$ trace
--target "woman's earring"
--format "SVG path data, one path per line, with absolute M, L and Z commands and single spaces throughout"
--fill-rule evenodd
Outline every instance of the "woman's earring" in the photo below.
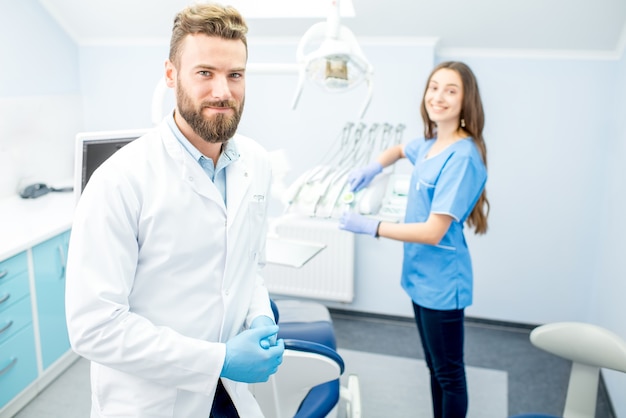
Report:
M 463 128 L 466 126 L 465 121 L 463 118 L 460 120 L 460 126 Z

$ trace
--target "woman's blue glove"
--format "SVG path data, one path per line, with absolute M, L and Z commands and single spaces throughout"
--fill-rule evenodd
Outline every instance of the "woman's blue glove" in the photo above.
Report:
M 282 339 L 278 340 L 276 345 L 264 349 L 261 344 L 277 334 L 278 330 L 277 324 L 270 326 L 260 326 L 256 328 L 246 330 L 226 342 L 226 352 L 225 359 L 220 376 L 231 380 L 248 383 L 266 382 L 272 374 L 276 373 L 278 366 L 282 363 L 282 359 L 284 351 L 284 343 Z
M 379 162 L 375 161 L 367 165 L 367 166 L 356 169 L 350 172 L 347 179 L 348 184 L 351 192 L 356 192 L 368 186 L 375 176 L 384 170 L 382 166 Z
M 258 328 L 264 326 L 271 326 L 275 325 L 274 320 L 269 317 L 264 315 L 260 315 L 253 320 L 250 326 L 250 329 Z M 268 348 L 276 345 L 277 341 L 277 335 L 275 334 L 268 338 L 260 341 L 260 343 L 263 348 Z
M 366 217 L 354 212 L 346 211 L 341 215 L 339 222 L 339 228 L 356 233 L 367 234 L 377 238 L 378 235 L 378 228 L 380 221 Z

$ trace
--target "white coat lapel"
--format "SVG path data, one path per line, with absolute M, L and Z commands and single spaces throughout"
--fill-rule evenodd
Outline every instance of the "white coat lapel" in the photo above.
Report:
M 222 197 L 216 186 L 214 184 L 203 170 L 199 164 L 190 157 L 185 156 L 185 160 L 183 163 L 182 172 L 183 180 L 187 182 L 196 193 L 214 201 L 224 209 L 224 202 Z
M 163 122 L 160 127 L 162 138 L 168 154 L 181 166 L 181 178 L 184 182 L 188 183 L 193 190 L 198 194 L 214 201 L 225 210 L 223 199 L 221 195 L 213 183 L 208 177 L 201 167 L 184 148 L 182 144 L 177 140 L 165 122 Z
M 246 202 L 245 197 L 251 184 L 251 173 L 243 155 L 241 158 L 226 167 L 227 210 L 228 228 L 230 228 L 242 207 Z

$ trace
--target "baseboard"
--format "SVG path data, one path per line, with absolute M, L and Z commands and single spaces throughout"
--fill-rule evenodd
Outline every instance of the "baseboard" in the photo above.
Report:
M 412 317 L 408 317 L 376 313 L 360 311 L 349 310 L 331 307 L 327 307 L 332 316 L 335 315 L 339 316 L 357 318 L 368 319 L 372 319 L 396 322 L 410 323 L 414 323 L 414 319 Z
M 465 320 L 466 324 L 484 325 L 496 327 L 500 327 L 513 330 L 522 330 L 529 331 L 535 328 L 541 324 L 535 324 L 516 322 L 510 321 L 496 320 L 476 317 L 466 316 Z
M 328 309 L 332 315 L 338 315 L 346 317 L 381 320 L 388 321 L 406 323 L 414 323 L 414 319 L 410 317 L 367 312 L 341 309 L 328 307 Z M 465 320 L 466 325 L 473 326 L 471 325 L 498 327 L 514 330 L 519 330 L 530 331 L 540 324 L 534 324 L 515 322 L 489 319 L 467 316 L 466 315 Z

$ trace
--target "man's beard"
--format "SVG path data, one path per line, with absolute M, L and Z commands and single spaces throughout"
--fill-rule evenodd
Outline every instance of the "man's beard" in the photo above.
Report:
M 202 102 L 199 109 L 195 108 L 190 98 L 181 86 L 179 81 L 177 92 L 178 109 L 181 117 L 187 122 L 194 132 L 206 141 L 210 143 L 225 143 L 235 135 L 240 120 L 244 105 L 244 99 L 238 108 L 236 100 L 227 100 L 208 102 L 209 101 Z M 202 110 L 207 107 L 214 107 L 231 108 L 235 113 L 231 116 L 221 113 L 211 117 L 206 117 L 202 114 Z

